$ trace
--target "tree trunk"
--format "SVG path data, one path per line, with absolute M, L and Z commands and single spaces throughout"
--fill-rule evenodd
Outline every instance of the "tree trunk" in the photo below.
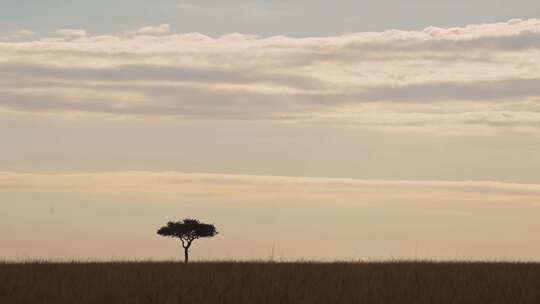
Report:
M 187 263 L 188 263 L 189 259 L 189 248 L 184 248 L 184 262 Z

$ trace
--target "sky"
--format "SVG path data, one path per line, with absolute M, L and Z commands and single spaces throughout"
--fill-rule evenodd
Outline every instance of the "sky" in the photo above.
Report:
M 192 248 L 194 259 L 366 260 L 381 259 L 452 259 L 539 260 L 540 246 L 535 237 L 540 228 L 540 54 L 540 4 L 536 1 L 376 1 L 227 1 L 22 1 L 0 1 L 0 259 L 179 259 L 181 252 L 178 242 L 157 236 L 156 230 L 167 221 L 193 217 L 215 224 L 221 233 L 212 240 L 201 240 Z

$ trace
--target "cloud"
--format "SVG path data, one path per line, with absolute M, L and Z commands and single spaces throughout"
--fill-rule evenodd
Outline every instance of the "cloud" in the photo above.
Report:
M 305 122 L 398 132 L 409 131 L 442 134 L 494 134 L 507 133 L 540 134 L 540 19 L 523 20 L 515 19 L 504 23 L 478 24 L 455 28 L 430 28 L 420 31 L 391 30 L 383 32 L 355 33 L 341 36 L 301 38 L 279 36 L 263 37 L 233 33 L 214 38 L 198 33 L 170 33 L 168 25 L 148 26 L 130 34 L 93 36 L 82 30 L 63 30 L 56 36 L 22 42 L 0 42 L 0 110 L 24 113 L 29 115 L 49 113 L 59 116 L 72 114 L 132 117 L 226 120 L 231 119 Z
M 18 30 L 11 33 L 9 35 L 0 37 L 0 41 L 2 40 L 6 41 L 11 40 L 17 40 L 23 38 L 27 38 L 32 36 L 35 35 L 35 32 L 23 29 L 24 30 Z
M 419 201 L 444 202 L 539 203 L 540 185 L 534 184 L 523 184 L 488 181 L 419 181 L 367 180 L 332 178 L 317 178 L 196 173 L 168 172 L 124 171 L 116 172 L 66 174 L 40 174 L 9 172 L 0 172 L 0 189 L 4 192 L 52 192 L 85 193 L 100 195 L 160 199 L 178 199 L 211 202 L 281 203 L 363 204 L 382 203 L 415 203 Z
M 35 32 L 27 30 L 22 29 L 24 30 L 19 30 L 14 32 L 13 35 L 16 36 L 31 36 L 35 35 Z
M 152 81 L 157 82 L 162 81 L 177 82 L 200 83 L 243 84 L 265 83 L 310 89 L 322 86 L 324 84 L 306 76 L 297 76 L 285 74 L 267 73 L 263 71 L 239 70 L 228 70 L 216 68 L 202 68 L 182 67 L 151 65 L 130 65 L 99 69 L 85 68 L 67 68 L 45 66 L 3 65 L 0 74 L 7 78 L 40 78 L 55 79 L 65 81 L 75 80 L 78 81 L 108 81 L 112 82 L 141 81 Z
M 61 36 L 67 37 L 76 38 L 86 37 L 88 34 L 85 30 L 75 29 L 62 29 L 58 31 L 58 34 Z
M 134 32 L 135 34 L 150 35 L 157 35 L 166 34 L 170 32 L 170 25 L 168 24 L 162 24 L 158 25 L 150 26 L 145 26 L 140 28 Z

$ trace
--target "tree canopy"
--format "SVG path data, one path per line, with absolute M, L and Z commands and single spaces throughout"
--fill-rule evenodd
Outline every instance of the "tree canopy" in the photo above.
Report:
M 218 234 L 217 230 L 213 224 L 208 224 L 202 223 L 198 220 L 190 218 L 175 222 L 170 221 L 164 226 L 160 228 L 157 232 L 159 235 L 168 237 L 177 238 L 181 240 L 182 246 L 184 248 L 185 258 L 185 262 L 188 262 L 189 257 L 189 249 L 193 241 L 200 238 L 212 237 Z

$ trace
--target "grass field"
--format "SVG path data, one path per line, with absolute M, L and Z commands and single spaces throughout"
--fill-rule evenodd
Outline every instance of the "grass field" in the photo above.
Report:
M 38 304 L 56 303 L 60 304 L 113 303 L 233 303 L 237 304 L 246 303 L 307 303 L 383 303 L 387 304 L 412 303 L 472 303 L 476 304 L 517 303 L 540 303 L 540 263 L 466 263 L 396 262 L 374 263 L 289 263 L 213 262 L 183 264 L 172 262 L 113 262 L 109 263 L 0 263 L 0 304 Z

